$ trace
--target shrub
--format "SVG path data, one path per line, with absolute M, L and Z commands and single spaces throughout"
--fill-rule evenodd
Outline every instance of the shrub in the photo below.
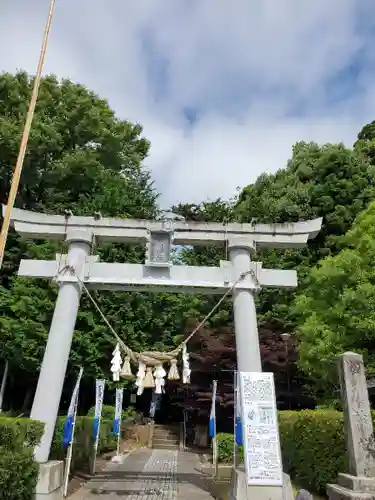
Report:
M 34 497 L 38 474 L 38 465 L 33 459 L 34 447 L 40 442 L 44 425 L 26 418 L 13 418 L 1 416 L 0 421 L 0 500 L 30 500 Z M 72 474 L 76 470 L 90 471 L 93 455 L 93 442 L 92 438 L 93 422 L 93 417 L 77 417 L 76 422 L 71 469 Z M 110 420 L 104 418 L 101 420 L 100 435 L 98 446 L 98 454 L 115 450 L 117 445 L 117 438 L 112 434 L 114 411 Z M 62 446 L 65 417 L 59 417 L 56 424 L 54 437 L 51 449 L 51 459 L 62 460 L 66 459 L 66 449 Z
M 43 424 L 28 419 L 0 417 L 0 500 L 29 500 L 34 497 L 36 485 L 38 477 L 38 464 L 34 461 L 33 456 L 34 447 L 39 443 L 43 430 Z
M 39 443 L 42 436 L 44 425 L 40 422 L 34 421 L 27 418 L 20 418 L 0 417 L 0 446 L 4 447 L 10 450 L 18 450 L 26 446 L 34 447 Z
M 217 433 L 218 459 L 220 463 L 232 463 L 233 459 L 234 445 L 234 441 L 233 434 L 225 433 Z M 238 457 L 237 459 L 240 463 L 243 462 L 243 448 L 241 445 L 238 449 Z
M 319 494 L 325 494 L 327 483 L 336 482 L 338 473 L 347 471 L 347 460 L 344 433 L 343 414 L 334 410 L 307 410 L 303 411 L 279 411 L 279 427 L 284 471 L 299 485 Z M 233 434 L 217 434 L 219 462 L 233 462 Z
M 102 410 L 102 419 L 112 420 L 113 422 L 115 415 L 115 407 L 110 405 L 103 405 Z M 122 411 L 122 417 L 121 417 L 123 422 L 130 420 L 135 419 L 136 415 L 136 412 L 133 407 L 129 406 L 128 408 Z M 94 417 L 95 413 L 95 407 L 91 407 L 87 414 L 87 416 Z
M 333 410 L 306 411 L 296 412 L 288 411 L 279 413 L 280 438 L 282 451 L 284 471 L 288 473 L 300 485 L 320 494 L 325 494 L 327 483 L 336 482 L 338 473 L 347 471 L 347 460 L 344 433 L 343 414 Z
M 24 450 L 12 451 L 4 447 L 0 446 L 0 500 L 30 500 L 34 497 L 38 476 L 38 464 L 33 460 L 33 448 L 25 448 Z
M 71 474 L 78 470 L 83 471 L 89 471 L 90 469 L 93 457 L 93 442 L 92 438 L 93 424 L 93 418 L 89 417 L 82 417 L 78 416 L 76 420 L 71 467 Z M 113 434 L 113 420 L 102 419 L 101 422 L 98 447 L 98 454 L 115 450 L 117 445 L 117 438 Z M 51 449 L 51 458 L 58 460 L 64 460 L 66 456 L 66 449 L 62 446 L 63 438 L 63 433 L 65 417 L 59 417 L 56 424 L 54 437 Z

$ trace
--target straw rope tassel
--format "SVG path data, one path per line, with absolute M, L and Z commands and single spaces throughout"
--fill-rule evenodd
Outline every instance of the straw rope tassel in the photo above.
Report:
M 130 379 L 134 378 L 134 377 L 131 370 L 130 362 L 130 358 L 129 356 L 125 356 L 124 362 L 120 373 L 120 377 L 123 379 Z
M 176 359 L 172 359 L 171 362 L 170 371 L 169 369 L 168 378 L 170 380 L 179 380 L 180 378 L 177 366 L 177 361 Z
M 155 387 L 154 377 L 153 376 L 151 367 L 147 367 L 144 382 L 144 387 L 147 388 L 151 388 Z

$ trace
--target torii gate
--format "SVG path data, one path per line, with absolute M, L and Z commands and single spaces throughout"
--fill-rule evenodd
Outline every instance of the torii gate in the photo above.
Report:
M 11 219 L 15 229 L 20 235 L 30 238 L 46 238 L 64 240 L 68 243 L 68 255 L 57 255 L 54 261 L 22 260 L 17 273 L 21 276 L 56 279 L 60 286 L 31 413 L 31 418 L 45 423 L 45 431 L 34 457 L 43 464 L 48 459 L 63 386 L 82 289 L 79 279 L 90 289 L 121 291 L 161 291 L 191 293 L 222 294 L 233 287 L 233 300 L 238 372 L 262 372 L 254 295 L 262 287 L 297 287 L 296 270 L 284 270 L 262 269 L 262 262 L 251 262 L 251 252 L 257 247 L 287 248 L 303 246 L 321 230 L 322 219 L 283 224 L 229 224 L 176 221 L 157 221 L 70 216 L 48 215 L 13 208 Z M 170 261 L 171 245 L 223 245 L 228 244 L 229 261 L 221 261 L 218 267 L 172 265 Z M 97 241 L 108 241 L 138 244 L 146 244 L 147 258 L 144 264 L 100 263 L 97 256 L 90 256 L 93 237 Z M 74 267 L 76 275 L 57 273 L 67 264 Z

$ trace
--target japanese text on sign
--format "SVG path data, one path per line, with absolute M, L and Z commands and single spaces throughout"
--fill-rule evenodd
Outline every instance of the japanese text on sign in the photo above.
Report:
M 241 400 L 243 412 L 243 435 L 247 481 L 249 485 L 282 485 L 282 466 L 277 419 L 277 414 L 273 373 L 262 373 L 240 372 L 240 381 Z

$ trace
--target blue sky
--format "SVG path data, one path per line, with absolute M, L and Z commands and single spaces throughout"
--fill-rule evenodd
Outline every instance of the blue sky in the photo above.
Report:
M 298 140 L 353 143 L 360 128 L 375 117 L 375 0 L 233 0 L 144 0 L 137 2 L 126 0 L 57 0 L 45 70 L 87 85 L 108 100 L 119 116 L 143 124 L 145 134 L 153 144 L 146 164 L 151 169 L 164 206 L 181 201 L 196 201 L 233 196 L 237 187 L 242 187 L 253 181 L 263 171 L 272 172 L 285 165 L 294 142 Z M 20 68 L 35 72 L 49 0 L 1 0 L 0 5 L 0 43 L 5 50 L 0 51 L 0 70 L 11 71 Z

